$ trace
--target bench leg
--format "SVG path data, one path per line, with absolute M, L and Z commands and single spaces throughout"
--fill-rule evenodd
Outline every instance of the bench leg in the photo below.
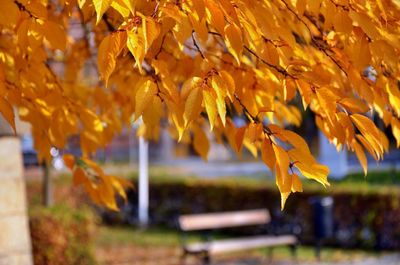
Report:
M 294 245 L 290 245 L 290 248 L 293 260 L 297 263 L 297 252 L 298 244 L 292 244 Z
M 183 251 L 180 258 L 180 264 L 183 265 L 186 263 L 186 259 L 187 253 L 186 251 Z
M 270 247 L 268 247 L 267 249 L 266 247 L 265 258 L 266 259 L 264 259 L 266 263 L 267 264 L 271 264 L 274 252 L 274 248 Z
M 211 264 L 211 258 L 208 252 L 204 252 L 202 259 L 203 265 L 207 265 Z
M 273 252 L 274 248 L 272 247 L 270 247 L 266 250 L 268 251 L 267 256 L 268 260 L 268 264 L 272 263 L 273 257 Z

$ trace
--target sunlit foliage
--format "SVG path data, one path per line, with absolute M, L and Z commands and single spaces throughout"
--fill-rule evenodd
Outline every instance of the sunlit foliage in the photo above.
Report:
M 34 140 L 41 159 L 50 159 L 48 151 L 52 145 L 63 149 L 69 136 L 79 135 L 83 158 L 67 156 L 65 161 L 74 172 L 74 182 L 84 185 L 94 200 L 116 210 L 115 193 L 125 196 L 123 188 L 129 184 L 116 177 L 106 176 L 98 166 L 88 158 L 97 149 L 105 146 L 124 126 L 141 117 L 144 122 L 138 132 L 150 139 L 158 139 L 161 127 L 166 127 L 175 139 L 193 143 L 195 150 L 206 160 L 209 149 L 209 130 L 219 140 L 225 139 L 239 154 L 243 146 L 256 156 L 259 152 L 262 159 L 275 175 L 277 185 L 282 195 L 282 207 L 290 193 L 302 190 L 299 174 L 328 186 L 328 168 L 318 163 L 312 155 L 305 141 L 294 132 L 284 129 L 288 125 L 300 126 L 302 119 L 301 111 L 308 109 L 313 112 L 317 126 L 338 149 L 344 148 L 355 152 L 366 174 L 367 168 L 366 150 L 377 160 L 381 160 L 389 145 L 388 139 L 371 120 L 372 115 L 380 117 L 386 127 L 390 126 L 399 146 L 400 142 L 400 93 L 399 89 L 400 23 L 400 2 L 395 0 L 263 0 L 259 1 L 241 0 L 162 0 L 156 1 L 134 0 L 1 0 L 0 20 L 0 112 L 14 128 L 13 105 L 22 119 L 31 123 Z M 233 117 L 241 117 L 247 124 L 237 129 Z

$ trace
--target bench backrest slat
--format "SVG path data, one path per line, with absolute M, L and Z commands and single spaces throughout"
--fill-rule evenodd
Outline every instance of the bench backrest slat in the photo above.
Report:
M 268 210 L 264 209 L 259 209 L 257 210 L 251 210 L 230 212 L 216 213 L 195 214 L 189 215 L 183 215 L 179 217 L 179 221 L 180 229 L 184 231 L 204 230 L 243 226 L 250 225 L 260 225 L 269 223 L 271 218 Z

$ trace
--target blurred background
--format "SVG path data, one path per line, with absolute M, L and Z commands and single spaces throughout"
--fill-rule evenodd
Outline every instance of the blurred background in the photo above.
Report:
M 388 156 L 379 165 L 369 156 L 369 175 L 365 177 L 355 156 L 345 151 L 337 152 L 315 128 L 311 114 L 306 112 L 302 128 L 292 128 L 306 139 L 314 155 L 331 168 L 330 187 L 326 188 L 315 182 L 303 180 L 303 193 L 292 194 L 287 201 L 284 211 L 280 211 L 280 196 L 273 176 L 264 164 L 245 151 L 240 159 L 225 145 L 212 142 L 207 163 L 199 159 L 189 143 L 177 143 L 170 139 L 167 131 L 162 132 L 159 142 L 140 142 L 136 135 L 135 127 L 127 128 L 106 148 L 97 152 L 94 158 L 102 167 L 106 173 L 126 178 L 134 183 L 135 189 L 130 191 L 127 202 L 120 201 L 120 211 L 116 212 L 94 205 L 81 187 L 73 187 L 71 173 L 65 167 L 61 157 L 64 152 L 80 156 L 79 138 L 70 139 L 67 150 L 51 149 L 53 160 L 51 165 L 39 165 L 29 129 L 20 130 L 21 150 L 24 166 L 24 178 L 26 182 L 30 230 L 35 264 L 180 264 L 181 250 L 181 234 L 177 226 L 179 216 L 185 214 L 234 211 L 254 209 L 268 209 L 273 219 L 266 229 L 273 234 L 287 233 L 295 223 L 300 243 L 297 255 L 297 264 L 400 264 L 400 256 L 397 252 L 400 248 L 400 174 L 399 169 L 400 153 L 393 145 Z M 273 254 L 265 248 L 227 253 L 213 257 L 212 264 L 294 264 L 289 247 L 274 247 Z M 227 238 L 260 233 L 257 229 L 243 227 L 233 229 L 219 230 L 212 233 L 214 238 Z M 196 241 L 202 238 L 202 232 L 188 234 L 188 241 Z M 148 169 L 148 174 L 141 175 L 146 181 L 139 186 L 140 167 Z M 201 264 L 201 260 L 195 257 L 186 259 L 186 264 Z M 389 131 L 387 136 L 394 142 Z M 142 158 L 138 155 L 142 147 Z

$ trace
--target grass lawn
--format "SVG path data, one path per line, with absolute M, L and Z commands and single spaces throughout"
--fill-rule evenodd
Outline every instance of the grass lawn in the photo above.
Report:
M 326 193 L 328 195 L 332 193 L 351 192 L 365 194 L 369 193 L 390 194 L 395 194 L 400 193 L 400 171 L 370 171 L 366 177 L 363 173 L 353 173 L 340 180 L 328 179 L 330 183 L 330 187 L 325 188 L 320 184 L 312 180 L 302 179 L 303 187 L 305 191 Z M 154 183 L 187 183 L 192 184 L 208 182 L 213 184 L 230 185 L 250 187 L 258 187 L 263 186 L 276 188 L 275 179 L 266 174 L 262 174 L 250 176 L 235 176 L 212 178 L 203 178 L 179 174 L 175 174 L 168 169 L 158 165 L 151 165 L 149 169 L 150 177 L 150 181 Z M 129 167 L 129 164 L 110 164 L 102 165 L 106 172 L 111 171 L 112 174 L 131 179 L 136 180 L 137 176 L 136 168 Z M 54 186 L 72 186 L 72 179 L 71 175 L 68 171 L 60 172 L 53 171 L 52 173 L 55 177 L 54 182 Z M 41 177 L 39 176 L 33 180 L 41 181 Z
M 340 180 L 328 179 L 331 185 L 329 187 L 325 188 L 320 184 L 315 181 L 302 178 L 303 188 L 305 192 L 319 192 L 328 194 L 347 192 L 361 194 L 396 194 L 400 193 L 400 171 L 370 171 L 366 177 L 363 173 L 353 173 Z M 173 175 L 167 172 L 161 173 L 158 168 L 152 174 L 152 170 L 150 167 L 150 182 L 157 183 L 185 183 L 195 185 L 198 183 L 208 183 L 218 185 L 227 185 L 242 186 L 251 188 L 263 186 L 277 189 L 274 178 L 265 174 L 248 177 L 244 176 L 236 176 L 213 178 L 205 178 L 189 176 L 180 176 Z M 131 173 L 124 176 L 126 177 L 135 180 L 137 179 L 137 173 Z
M 97 254 L 105 264 L 120 264 L 117 262 L 137 262 L 147 264 L 176 264 L 180 256 L 180 241 L 179 234 L 174 230 L 162 228 L 156 228 L 152 227 L 145 230 L 133 227 L 114 227 L 100 226 L 96 238 L 96 244 Z M 323 248 L 322 253 L 322 261 L 332 263 L 343 261 L 356 261 L 371 257 L 375 257 L 381 255 L 382 253 L 361 250 L 348 250 L 329 248 Z M 267 253 L 267 249 L 259 249 L 251 251 L 231 253 L 216 256 L 216 261 L 223 263 L 232 261 L 234 265 L 235 260 L 255 260 L 259 262 L 266 259 Z M 310 246 L 300 246 L 298 249 L 298 260 L 303 263 L 310 264 L 318 264 L 315 255 L 314 248 Z M 276 247 L 273 251 L 273 262 L 292 262 L 292 257 L 289 248 L 285 247 Z M 188 239 L 194 241 L 200 239 L 200 235 L 193 235 Z M 196 264 L 197 260 L 191 259 L 188 264 Z

